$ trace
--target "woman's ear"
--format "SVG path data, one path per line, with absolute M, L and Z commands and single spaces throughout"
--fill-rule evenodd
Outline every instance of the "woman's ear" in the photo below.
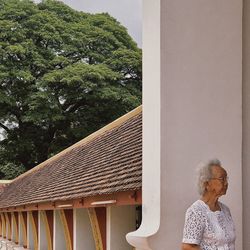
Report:
M 204 184 L 205 192 L 209 191 L 209 182 L 207 180 Z

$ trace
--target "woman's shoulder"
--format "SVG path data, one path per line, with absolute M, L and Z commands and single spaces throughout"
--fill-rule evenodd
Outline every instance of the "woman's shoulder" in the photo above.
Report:
M 205 203 L 201 200 L 199 200 L 195 201 L 187 210 L 187 213 L 194 213 L 203 214 L 207 212 L 206 210 L 207 210 Z
M 219 204 L 221 208 L 221 210 L 226 212 L 230 214 L 231 214 L 230 211 L 229 207 L 223 203 L 221 202 L 219 202 Z

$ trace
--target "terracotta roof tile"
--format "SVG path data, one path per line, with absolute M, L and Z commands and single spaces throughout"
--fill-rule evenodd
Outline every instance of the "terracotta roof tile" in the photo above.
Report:
M 141 189 L 142 163 L 142 111 L 124 120 L 116 126 L 98 135 L 86 143 L 80 144 L 51 161 L 46 162 L 42 167 L 18 178 L 8 185 L 0 195 L 0 207 L 8 207 L 60 200 L 64 200 L 111 193 L 123 191 Z

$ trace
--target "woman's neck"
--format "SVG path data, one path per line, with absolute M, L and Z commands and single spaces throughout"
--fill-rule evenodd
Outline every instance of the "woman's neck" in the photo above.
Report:
M 201 200 L 206 203 L 209 207 L 211 211 L 219 211 L 220 209 L 219 202 L 218 204 L 218 199 L 219 197 L 213 195 L 208 193 L 207 193 L 205 194 L 201 197 Z

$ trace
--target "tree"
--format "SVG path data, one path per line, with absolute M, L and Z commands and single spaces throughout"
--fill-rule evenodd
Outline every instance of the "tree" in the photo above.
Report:
M 28 0 L 0 0 L 0 125 L 2 132 L 0 147 L 0 172 L 11 164 L 12 169 L 29 169 L 120 116 L 141 104 L 142 75 L 141 58 L 141 51 L 122 25 L 107 13 L 94 15 L 76 11 L 61 2 L 49 0 L 36 4 Z

